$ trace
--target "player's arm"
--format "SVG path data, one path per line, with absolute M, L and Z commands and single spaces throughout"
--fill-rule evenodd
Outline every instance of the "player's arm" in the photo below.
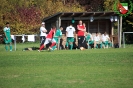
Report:
M 66 31 L 66 38 L 68 34 L 67 30 L 68 31 L 69 30 L 67 26 Z
M 108 41 L 110 41 L 110 37 L 108 35 Z
M 82 31 L 84 29 L 79 28 L 78 24 L 77 26 L 77 29 Z
M 82 30 L 85 32 L 86 32 L 86 27 Z
M 68 33 L 66 30 L 66 36 L 67 38 Z
M 7 37 L 5 29 L 4 30 L 4 36 L 8 41 L 8 37 Z
M 46 30 L 41 31 L 44 33 L 45 33 L 48 31 Z
M 48 32 L 47 31 L 46 29 L 41 31 L 44 33 Z
M 60 30 L 60 36 L 58 37 L 62 37 L 62 32 Z
M 75 29 L 73 26 L 73 34 L 75 35 L 76 34 Z

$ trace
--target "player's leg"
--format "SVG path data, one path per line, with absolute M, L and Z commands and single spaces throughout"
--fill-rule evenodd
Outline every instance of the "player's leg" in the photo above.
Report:
M 108 41 L 105 41 L 105 47 L 108 48 Z
M 43 45 L 40 46 L 39 51 L 43 49 L 45 46 L 45 45 L 49 43 L 50 39 L 46 38 L 46 39 Z
M 10 51 L 12 51 L 12 40 L 13 39 L 9 38 L 9 43 Z
M 52 43 L 49 48 L 50 50 L 54 50 L 51 48 L 56 45 L 56 40 L 53 38 L 51 41 Z
M 52 50 L 55 50 L 57 48 L 56 44 L 58 44 L 58 38 L 54 38 L 56 42 L 56 43 L 52 48 Z
M 99 42 L 100 48 L 101 50 L 102 46 L 102 42 Z
M 5 49 L 7 52 L 8 48 L 8 42 L 6 38 L 4 38 L 5 45 Z
M 5 50 L 8 51 L 8 44 L 6 42 L 5 46 Z
M 10 51 L 12 51 L 12 43 L 10 43 L 9 47 L 10 45 Z
M 73 45 L 74 39 L 72 36 L 69 41 L 70 41 L 70 50 L 74 49 L 73 48 Z
M 44 44 L 46 38 L 44 37 L 46 36 L 40 36 L 40 46 Z M 43 49 L 44 49 L 44 48 L 43 47 Z
M 80 49 L 82 41 L 81 38 L 81 36 L 78 36 L 78 48 Z
M 66 47 L 68 50 L 69 46 L 69 37 L 67 37 L 66 43 Z
M 85 37 L 86 36 L 81 36 L 81 45 L 80 50 L 84 50 L 85 46 L 85 40 L 86 42 Z

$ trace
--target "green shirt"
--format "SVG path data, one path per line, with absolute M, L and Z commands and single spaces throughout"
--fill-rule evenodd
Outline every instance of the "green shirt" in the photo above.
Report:
M 62 33 L 60 29 L 58 29 L 58 31 L 57 29 L 54 37 L 61 37 L 62 35 Z
M 5 35 L 4 41 L 6 42 L 4 43 L 10 43 L 11 41 L 10 28 L 9 27 L 5 27 L 3 31 L 4 31 Z
M 62 33 L 60 29 L 56 30 L 56 32 L 54 38 L 56 42 L 57 44 L 58 42 L 58 37 L 61 37 L 62 35 Z
M 9 38 L 10 38 L 10 28 L 9 27 L 5 27 L 4 30 L 5 36 Z
M 89 40 L 90 40 L 91 37 L 89 33 L 86 37 L 87 42 Z

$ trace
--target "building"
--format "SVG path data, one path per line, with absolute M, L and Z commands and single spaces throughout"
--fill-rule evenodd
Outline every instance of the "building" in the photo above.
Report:
M 57 13 L 51 16 L 44 18 L 43 20 L 46 24 L 46 29 L 49 30 L 50 30 L 50 29 L 52 25 L 56 25 L 57 28 L 62 25 L 64 28 L 64 29 L 71 23 L 73 23 L 73 25 L 76 29 L 76 25 L 77 25 L 79 20 L 81 20 L 86 24 L 87 32 L 94 33 L 98 32 L 102 34 L 105 32 L 107 32 L 111 38 L 113 44 L 119 44 L 120 47 L 121 45 L 121 30 L 120 28 L 122 24 L 122 22 L 120 22 L 120 18 L 119 15 L 114 12 L 60 12 L 62 13 Z M 114 35 L 114 22 L 118 23 L 116 28 L 118 32 L 118 33 Z M 62 32 L 65 33 L 65 30 Z

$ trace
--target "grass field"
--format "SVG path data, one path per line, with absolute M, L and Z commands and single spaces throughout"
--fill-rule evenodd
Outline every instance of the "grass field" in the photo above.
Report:
M 22 51 L 22 49 L 26 47 L 37 46 L 40 44 L 36 43 L 26 43 L 24 44 L 17 44 L 17 51 L 8 52 L 4 50 L 4 45 L 0 44 L 0 88 L 133 88 L 133 46 L 130 46 L 126 48 L 114 49 L 115 48 L 109 49 L 96 49 L 80 51 L 81 50 L 62 50 L 51 52 L 43 51 L 45 52 L 29 51 Z

